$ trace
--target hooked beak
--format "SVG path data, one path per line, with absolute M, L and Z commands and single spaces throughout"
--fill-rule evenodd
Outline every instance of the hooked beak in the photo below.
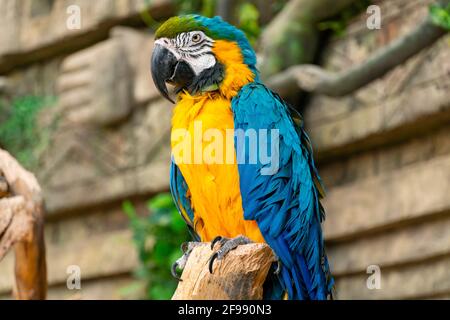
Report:
M 151 65 L 151 69 L 152 77 L 156 87 L 160 91 L 161 95 L 173 103 L 175 103 L 169 95 L 166 83 L 170 83 L 175 85 L 178 91 L 189 86 L 192 82 L 195 74 L 189 64 L 182 60 L 177 60 L 174 54 L 169 50 L 160 44 L 156 44 L 152 54 Z

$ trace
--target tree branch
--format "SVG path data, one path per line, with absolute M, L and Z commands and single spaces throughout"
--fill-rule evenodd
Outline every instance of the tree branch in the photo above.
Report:
M 0 75 L 0 94 L 2 94 L 6 92 L 8 88 L 7 81 L 6 77 L 1 77 Z
M 310 92 L 332 96 L 342 96 L 350 93 L 381 77 L 398 65 L 403 63 L 410 58 L 425 48 L 429 47 L 447 33 L 447 31 L 437 26 L 427 17 L 416 29 L 394 41 L 390 44 L 376 52 L 364 62 L 360 64 L 338 73 L 333 73 L 325 70 L 318 66 L 305 64 L 291 67 L 285 71 L 273 76 L 268 83 L 269 87 L 278 93 L 283 96 L 287 96 L 300 89 Z
M 262 63 L 259 67 L 261 72 L 262 78 L 265 79 L 285 69 L 290 66 L 301 63 L 310 63 L 313 59 L 317 49 L 318 37 L 317 23 L 322 20 L 336 14 L 356 0 L 291 0 L 286 5 L 277 15 L 264 30 L 261 36 Z
M 34 175 L 22 168 L 18 162 L 7 152 L 0 149 L 0 262 L 13 245 L 15 250 L 15 272 L 16 284 L 14 290 L 14 294 L 17 299 L 45 299 L 46 295 L 47 285 L 44 234 L 44 214 L 41 190 Z
M 263 298 L 263 285 L 271 266 L 274 261 L 274 255 L 271 249 L 267 244 L 259 243 L 255 243 L 239 246 L 227 254 L 223 260 L 215 260 L 212 275 L 208 269 L 209 258 L 213 253 L 210 248 L 210 243 L 203 243 L 192 250 L 182 275 L 181 281 L 172 299 L 177 300 L 201 300 L 206 299 L 210 300 L 217 299 L 245 300 L 252 299 L 258 300 Z
M 216 6 L 216 15 L 221 16 L 223 20 L 224 20 L 230 23 L 233 23 L 234 13 L 234 11 L 236 0 L 218 0 Z

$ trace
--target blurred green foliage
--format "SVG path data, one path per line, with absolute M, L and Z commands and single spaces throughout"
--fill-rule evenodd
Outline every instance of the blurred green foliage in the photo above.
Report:
M 40 111 L 44 108 L 54 105 L 56 101 L 55 97 L 32 96 L 16 97 L 9 106 L 4 104 L 0 105 L 0 113 L 3 119 L 0 128 L 0 145 L 14 155 L 21 164 L 27 168 L 32 169 L 36 167 L 38 163 L 39 155 L 45 150 L 49 143 L 50 132 L 56 123 L 49 127 L 43 128 L 39 128 L 37 121 L 37 117 Z
M 194 13 L 201 14 L 205 16 L 210 17 L 214 16 L 216 0 L 174 0 L 177 10 L 177 14 L 190 14 Z M 140 12 L 141 19 L 145 22 L 145 24 L 149 27 L 156 29 L 159 27 L 160 23 L 153 19 L 150 12 L 148 10 L 144 10 Z M 150 7 L 153 0 L 145 0 L 146 7 Z
M 328 31 L 326 30 L 332 31 L 335 36 L 340 37 L 345 35 L 345 31 L 348 25 L 353 18 L 366 10 L 372 1 L 370 0 L 363 0 L 359 1 L 356 1 L 343 10 L 336 16 L 326 20 L 318 23 L 317 28 L 321 31 Z
M 252 44 L 255 44 L 261 32 L 261 29 L 259 23 L 259 11 L 255 5 L 247 1 L 243 1 L 235 8 L 238 19 L 237 26 L 244 31 Z M 200 14 L 207 17 L 211 17 L 215 16 L 217 0 L 176 0 L 175 2 L 177 9 L 177 14 Z M 141 12 L 141 17 L 147 26 L 157 29 L 160 24 L 152 18 L 151 13 L 146 10 Z M 152 0 L 144 0 L 147 6 L 151 5 Z
M 448 4 L 445 8 L 437 4 L 432 4 L 434 5 L 430 5 L 429 10 L 431 18 L 434 24 L 435 24 L 441 27 L 446 30 L 450 30 L 450 4 Z
M 128 217 L 133 234 L 133 239 L 139 255 L 140 265 L 135 272 L 135 276 L 144 283 L 146 296 L 149 299 L 170 299 L 176 288 L 177 284 L 177 280 L 173 278 L 170 272 L 171 265 L 182 255 L 180 248 L 182 243 L 189 240 L 189 233 L 184 221 L 178 212 L 169 193 L 164 193 L 156 196 L 147 203 L 147 207 L 150 213 L 144 217 L 138 216 L 135 208 L 130 201 L 125 201 L 122 206 L 123 210 Z
M 241 30 L 245 32 L 245 33 L 252 45 L 255 45 L 261 32 L 261 29 L 259 23 L 259 12 L 255 5 L 247 2 L 243 2 L 240 6 L 238 11 L 239 15 L 238 21 L 239 25 L 238 26 Z
M 204 16 L 210 17 L 214 16 L 216 5 L 216 0 L 189 0 L 191 1 L 183 0 L 176 0 L 177 5 L 179 14 L 189 14 L 196 13 L 200 14 Z

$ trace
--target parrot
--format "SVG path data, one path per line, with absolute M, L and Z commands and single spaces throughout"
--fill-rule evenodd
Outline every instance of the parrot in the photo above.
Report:
M 305 130 L 302 116 L 297 110 L 263 84 L 257 69 L 257 57 L 244 32 L 217 16 L 211 18 L 195 14 L 173 16 L 162 23 L 156 31 L 150 66 L 154 84 L 161 95 L 174 104 L 171 122 L 171 141 L 170 190 L 176 206 L 193 237 L 193 241 L 182 244 L 183 256 L 172 266 L 172 274 L 177 277 L 176 269 L 183 269 L 190 253 L 200 242 L 209 242 L 212 250 L 220 243 L 220 248 L 212 252 L 209 262 L 209 271 L 213 273 L 215 261 L 222 260 L 233 248 L 250 243 L 266 243 L 272 250 L 276 258 L 264 283 L 263 298 L 277 300 L 326 300 L 334 297 L 334 283 L 324 246 L 321 225 L 326 215 L 320 201 L 325 195 L 324 187 L 314 162 L 311 142 Z M 261 157 L 262 150 L 268 150 L 269 158 L 275 159 L 270 163 Z M 205 160 L 196 148 L 204 150 Z M 167 85 L 174 87 L 170 93 Z M 265 136 L 260 133 L 271 132 Z

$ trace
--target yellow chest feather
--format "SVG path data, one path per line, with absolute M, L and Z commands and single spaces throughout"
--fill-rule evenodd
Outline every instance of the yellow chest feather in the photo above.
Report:
M 240 235 L 244 235 L 256 242 L 264 242 L 263 238 L 255 221 L 246 221 L 243 217 L 242 201 L 240 193 L 238 168 L 235 159 L 233 139 L 234 125 L 230 101 L 218 95 L 206 93 L 200 96 L 191 96 L 185 93 L 180 98 L 174 110 L 172 121 L 172 137 L 171 142 L 173 156 L 188 186 L 190 199 L 194 212 L 194 228 L 203 241 L 210 241 L 217 236 L 234 237 Z

